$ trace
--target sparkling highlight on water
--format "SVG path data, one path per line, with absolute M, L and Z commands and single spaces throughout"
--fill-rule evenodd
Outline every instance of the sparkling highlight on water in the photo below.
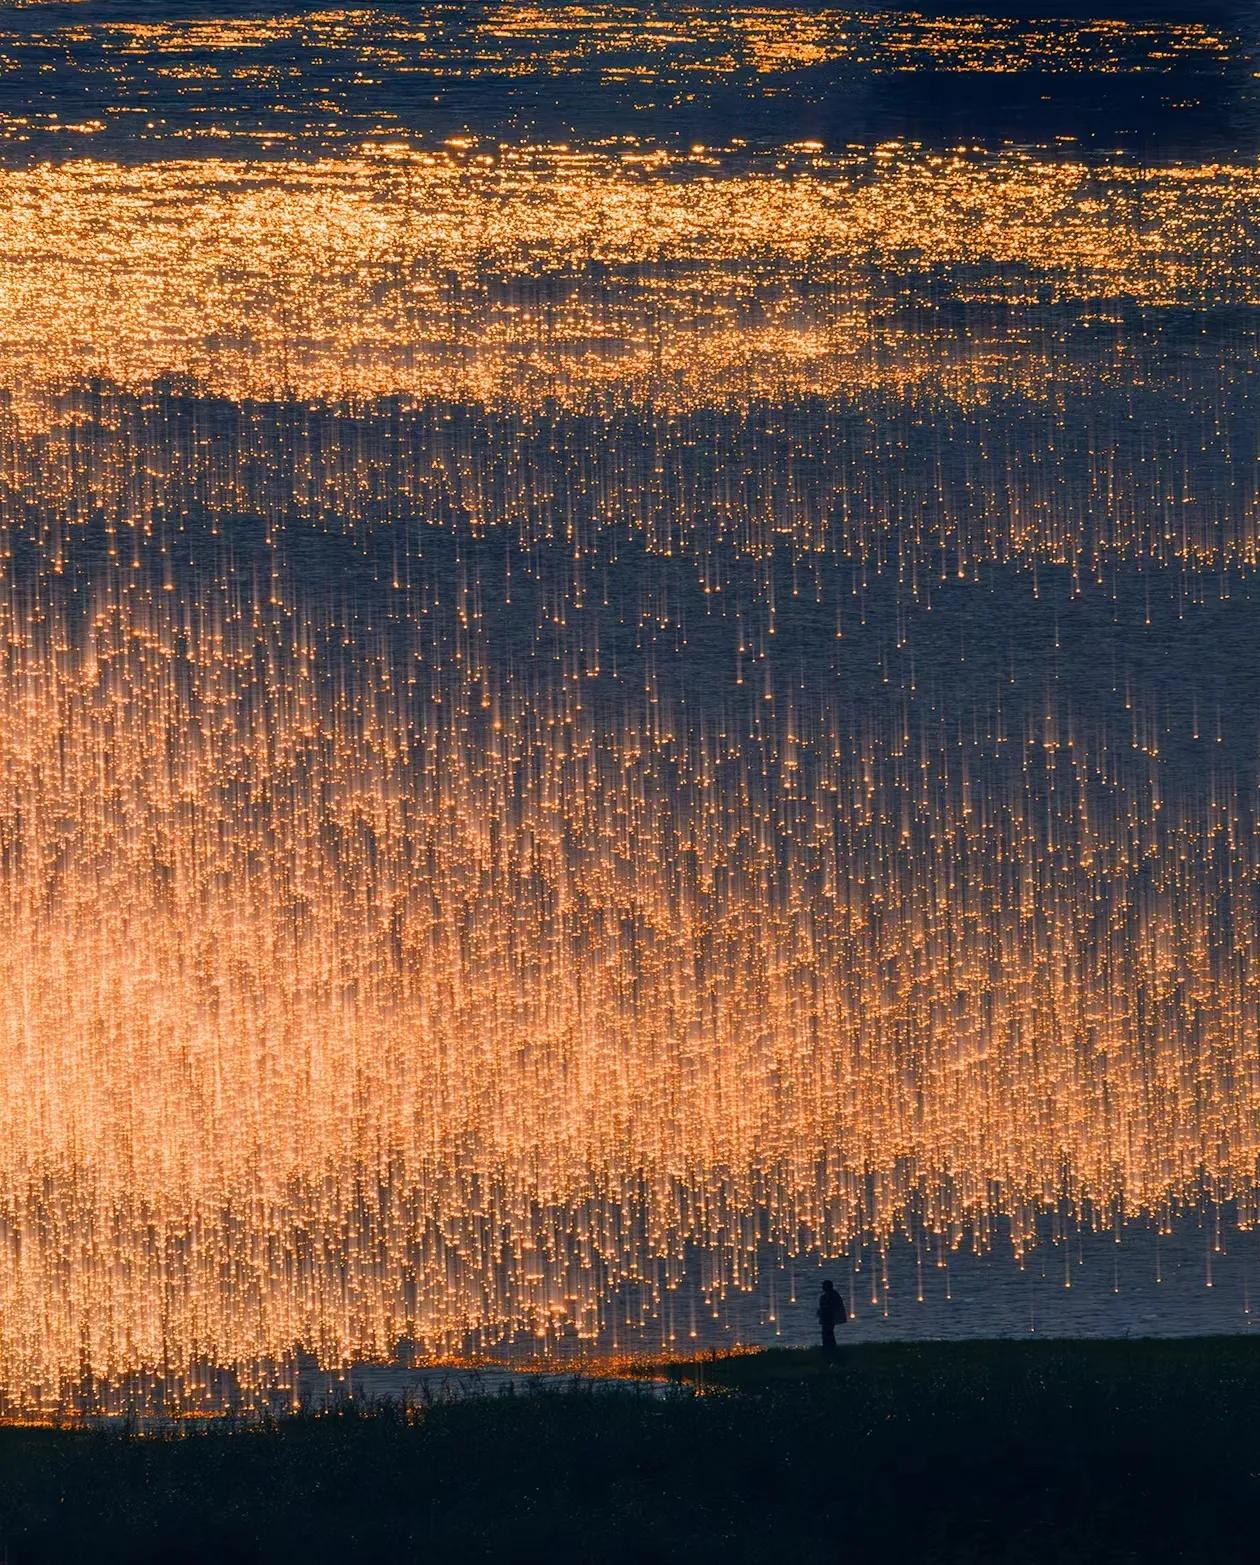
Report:
M 744 1285 L 764 1256 L 884 1241 L 903 1228 L 948 1248 L 1008 1225 L 1019 1248 L 1046 1207 L 1101 1225 L 1226 1200 L 1253 1222 L 1260 1067 L 1254 909 L 1259 868 L 1250 799 L 1222 779 L 1191 808 L 1164 799 L 1160 766 L 1102 734 L 1007 732 L 977 746 L 933 724 L 862 727 L 831 706 L 743 724 L 676 724 L 660 703 L 591 715 L 565 690 L 505 691 L 383 647 L 345 657 L 343 643 L 267 600 L 179 600 L 122 585 L 78 618 L 14 591 L 7 603 L 0 694 L 0 961 L 7 1133 L 0 1161 L 0 1381 L 7 1411 L 109 1406 L 125 1395 L 194 1406 L 205 1365 L 231 1366 L 252 1397 L 277 1395 L 301 1348 L 329 1362 L 390 1353 L 400 1337 L 446 1353 L 510 1339 L 616 1338 L 615 1285 L 654 1278 L 659 1300 L 697 1255 L 709 1298 Z

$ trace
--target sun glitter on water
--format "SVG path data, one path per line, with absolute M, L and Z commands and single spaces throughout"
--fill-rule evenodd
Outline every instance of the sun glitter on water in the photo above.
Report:
M 0 687 L 4 1153 L 0 1154 L 0 1379 L 8 1411 L 108 1405 L 138 1392 L 195 1401 L 198 1365 L 230 1365 L 251 1397 L 277 1394 L 301 1344 L 327 1361 L 389 1353 L 399 1337 L 445 1352 L 525 1335 L 599 1337 L 616 1284 L 656 1269 L 668 1288 L 691 1251 L 703 1253 L 710 1298 L 749 1275 L 766 1244 L 784 1255 L 888 1236 L 902 1224 L 952 1246 L 1000 1221 L 1031 1237 L 1039 1208 L 1065 1201 L 1086 1221 L 1170 1212 L 1209 1193 L 1252 1222 L 1259 1073 L 1254 906 L 1260 864 L 1245 802 L 1223 783 L 1190 808 L 1162 804 L 1159 765 L 1117 761 L 1102 735 L 1018 740 L 1007 755 L 960 751 L 945 732 L 853 728 L 836 709 L 736 735 L 628 703 L 610 724 L 558 694 L 501 692 L 416 660 L 406 680 L 383 649 L 349 658 L 310 624 L 246 596 L 181 610 L 168 595 L 120 587 L 82 619 L 10 597 Z
M 781 133 L 829 71 L 848 101 L 917 74 L 1060 77 L 1250 79 L 1246 42 L 1201 24 L 1000 23 L 871 12 L 598 6 L 326 11 L 164 21 L 16 6 L 0 37 L 0 1017 L 0 1416 L 291 1406 L 309 1366 L 506 1351 L 617 1351 L 715 1315 L 769 1276 L 766 1329 L 782 1322 L 776 1267 L 875 1250 L 871 1303 L 888 1305 L 887 1253 L 904 1240 L 919 1272 L 971 1248 L 1024 1260 L 1038 1240 L 1205 1218 L 1207 1274 L 1231 1224 L 1256 1227 L 1260 1122 L 1257 793 L 1256 162 L 1249 153 L 1154 157 L 1099 144 Z M 729 145 L 683 119 L 743 93 Z

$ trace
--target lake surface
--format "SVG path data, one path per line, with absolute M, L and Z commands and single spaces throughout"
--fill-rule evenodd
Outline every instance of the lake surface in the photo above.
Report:
M 1213 1333 L 1250 1330 L 1260 1149 L 1260 943 L 1257 359 L 1260 23 L 1247 5 L 1116 20 L 1073 4 L 1039 20 L 873 8 L 339 6 L 85 3 L 10 5 L 0 26 L 0 983 L 0 1083 L 12 1124 L 0 1162 L 0 1409 L 196 1405 L 291 1384 L 295 1362 L 379 1363 L 406 1337 L 425 1359 L 473 1352 L 540 1357 L 811 1340 L 819 1276 L 846 1289 L 856 1338 Z

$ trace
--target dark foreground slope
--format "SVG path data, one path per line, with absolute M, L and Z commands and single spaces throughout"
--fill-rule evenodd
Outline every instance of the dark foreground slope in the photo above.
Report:
M 835 1367 L 811 1353 L 764 1353 L 675 1369 L 680 1391 L 663 1399 L 618 1392 L 528 1395 L 439 1407 L 406 1418 L 395 1412 L 302 1419 L 271 1427 L 210 1427 L 160 1439 L 109 1432 L 0 1428 L 0 1557 L 9 1565 L 40 1561 L 569 1561 L 837 1561 L 1116 1562 L 1254 1560 L 1260 1540 L 1260 1342 L 1240 1338 L 1175 1342 L 933 1344 L 855 1348 Z

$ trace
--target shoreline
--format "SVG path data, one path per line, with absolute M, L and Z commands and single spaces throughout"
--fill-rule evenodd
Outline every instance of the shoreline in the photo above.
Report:
M 617 1380 L 415 1406 L 346 1404 L 332 1411 L 271 1420 L 194 1420 L 169 1429 L 0 1426 L 0 1552 L 10 1565 L 81 1558 L 102 1562 L 336 1560 L 661 1561 L 866 1560 L 1054 1562 L 1247 1559 L 1260 1497 L 1260 1341 L 1250 1336 L 1112 1341 L 1045 1340 L 851 1345 L 828 1362 L 818 1350 L 773 1350 L 658 1363 L 670 1393 L 651 1396 Z

